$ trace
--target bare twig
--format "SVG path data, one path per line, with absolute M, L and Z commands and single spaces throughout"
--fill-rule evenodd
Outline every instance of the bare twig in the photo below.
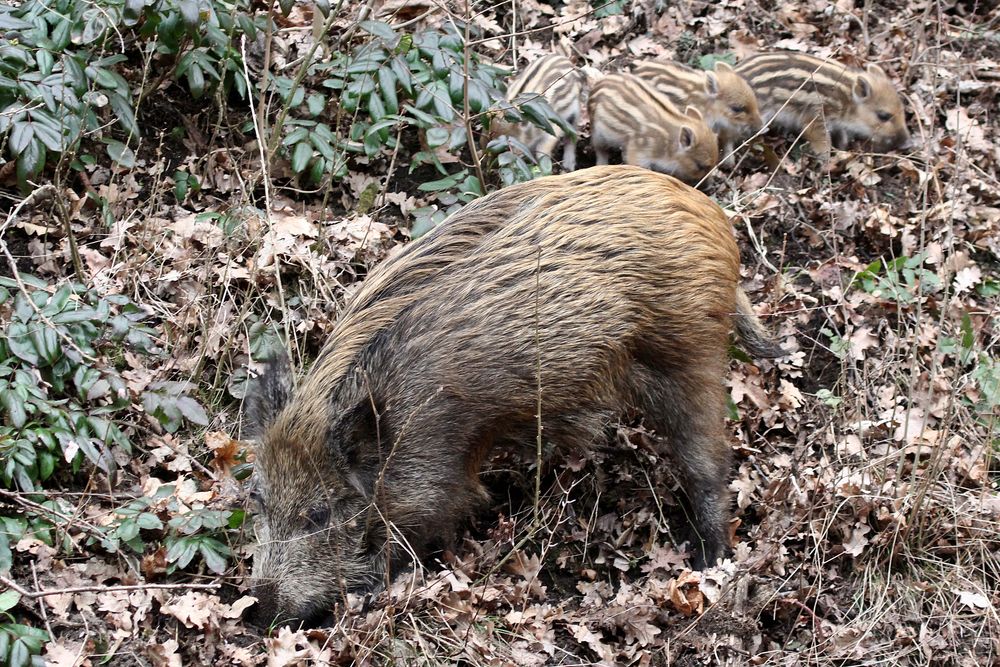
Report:
M 11 499 L 16 503 L 26 508 L 42 514 L 55 517 L 62 520 L 66 525 L 61 527 L 65 530 L 69 527 L 74 525 L 78 525 L 84 528 L 90 533 L 98 537 L 104 538 L 104 532 L 98 527 L 90 523 L 67 515 L 63 513 L 44 506 L 22 497 L 20 494 L 3 489 L 0 489 L 0 496 L 6 497 Z
M 106 586 L 84 586 L 32 591 L 24 588 L 8 577 L 0 575 L 0 582 L 24 597 L 34 599 L 57 595 L 72 594 L 87 592 L 109 592 L 155 590 L 189 589 L 200 590 L 215 590 L 221 587 L 221 584 L 214 583 L 210 584 L 149 584 Z
M 465 8 L 463 58 L 463 117 L 470 154 L 480 185 L 481 192 L 485 191 L 486 183 L 481 162 L 471 126 L 469 94 L 470 38 L 469 1 L 465 0 Z
M 542 383 L 541 374 L 542 370 L 540 342 L 540 272 L 542 249 L 539 245 L 536 266 L 535 323 L 536 367 L 537 398 L 536 403 L 536 460 L 533 523 L 536 530 L 540 525 L 541 474 L 543 442 L 542 433 L 543 429 L 542 418 Z

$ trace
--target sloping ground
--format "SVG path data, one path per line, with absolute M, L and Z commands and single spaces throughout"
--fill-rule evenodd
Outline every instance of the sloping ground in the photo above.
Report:
M 858 64 L 878 61 L 900 85 L 918 147 L 910 155 L 838 154 L 832 172 L 823 173 L 812 156 L 776 136 L 744 152 L 733 170 L 722 169 L 706 190 L 729 211 L 741 242 L 748 293 L 791 354 L 780 362 L 732 363 L 735 526 L 733 559 L 704 573 L 689 572 L 677 536 L 685 524 L 669 462 L 656 457 L 640 424 L 623 424 L 608 447 L 585 459 L 552 461 L 541 474 L 543 496 L 535 500 L 533 462 L 502 453 L 485 476 L 494 498 L 451 553 L 372 600 L 349 599 L 331 628 L 261 633 L 241 621 L 252 536 L 235 534 L 227 572 L 165 575 L 165 550 L 148 549 L 142 559 L 103 551 L 89 536 L 87 525 L 108 525 L 111 510 L 130 498 L 153 497 L 151 509 L 166 521 L 192 508 L 225 509 L 243 502 L 232 472 L 240 451 L 237 406 L 219 405 L 207 436 L 150 434 L 117 474 L 59 494 L 71 556 L 32 539 L 16 544 L 15 574 L 29 590 L 63 591 L 43 598 L 30 620 L 56 638 L 45 651 L 50 664 L 208 664 L 283 664 L 1000 665 L 1000 502 L 995 419 L 1000 397 L 1000 368 L 995 360 L 1000 220 L 997 127 L 998 16 L 973 3 L 806 2 L 774 9 L 757 2 L 637 4 L 599 19 L 588 3 L 518 2 L 479 6 L 476 24 L 496 39 L 479 44 L 485 55 L 509 63 L 512 43 L 523 60 L 555 48 L 605 72 L 633 59 L 668 55 L 696 65 L 701 56 L 781 47 Z M 133 172 L 98 170 L 88 180 L 116 212 L 110 234 L 82 229 L 85 266 L 100 291 L 126 293 L 152 310 L 170 355 L 154 368 L 135 363 L 128 376 L 136 396 L 166 371 L 192 379 L 206 396 L 229 386 L 237 396 L 251 347 L 273 333 L 266 325 L 277 321 L 308 359 L 366 268 L 405 239 L 406 216 L 424 197 L 408 175 L 392 179 L 385 204 L 363 215 L 351 214 L 375 177 L 356 164 L 342 191 L 312 194 L 277 188 L 269 219 L 240 198 L 258 170 L 255 152 L 208 130 L 217 119 L 209 112 L 191 111 L 185 141 L 167 141 Z M 170 170 L 180 163 L 198 175 L 204 191 L 186 208 L 166 204 Z M 449 19 L 444 7 L 396 2 L 374 10 L 387 20 L 441 24 Z M 61 239 L 36 234 L 25 238 L 37 274 L 60 274 Z M 290 30 L 275 37 L 281 63 L 308 47 L 308 31 Z M 168 87 L 146 117 L 154 125 L 174 101 Z M 246 223 L 234 233 L 206 212 L 234 214 Z M 73 218 L 82 227 L 96 224 L 98 211 L 79 205 Z M 21 220 L 46 228 L 42 210 Z M 164 586 L 122 588 L 145 579 Z

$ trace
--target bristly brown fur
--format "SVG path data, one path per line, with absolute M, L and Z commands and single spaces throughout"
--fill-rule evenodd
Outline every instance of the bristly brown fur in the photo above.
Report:
M 485 494 L 478 477 L 480 465 L 497 443 L 529 443 L 535 428 L 538 354 L 541 360 L 542 413 L 546 440 L 563 447 L 587 447 L 615 414 L 636 409 L 672 449 L 685 477 L 699 540 L 695 563 L 713 562 L 727 546 L 729 447 L 724 433 L 725 395 L 723 386 L 729 335 L 734 323 L 754 316 L 738 287 L 739 253 L 725 213 L 705 196 L 673 179 L 637 167 L 599 167 L 509 187 L 471 204 L 374 271 L 360 289 L 316 363 L 265 432 L 257 452 L 257 484 L 264 504 L 253 577 L 265 613 L 307 618 L 343 591 L 369 587 L 378 581 L 393 556 L 386 549 L 386 520 L 420 553 L 454 527 Z

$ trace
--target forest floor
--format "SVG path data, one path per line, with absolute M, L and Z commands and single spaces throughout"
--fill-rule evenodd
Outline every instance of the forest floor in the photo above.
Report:
M 104 549 L 92 531 L 122 518 L 125 504 L 138 501 L 166 524 L 192 510 L 230 512 L 245 503 L 245 491 L 234 475 L 251 444 L 239 440 L 241 392 L 252 353 L 271 335 L 293 340 L 296 362 L 312 358 L 367 269 L 408 241 L 411 211 L 428 202 L 417 175 L 385 168 L 386 156 L 354 162 L 343 181 L 317 192 L 295 186 L 286 165 L 272 168 L 264 199 L 258 152 L 221 128 L 219 113 L 167 83 L 139 110 L 144 140 L 134 169 L 97 164 L 63 188 L 88 279 L 102 294 L 123 293 L 145 308 L 165 354 L 155 362 L 125 354 L 133 397 L 167 379 L 188 381 L 209 411 L 207 428 L 166 433 L 155 420 L 135 424 L 132 454 L 116 449 L 117 472 L 86 471 L 45 492 L 61 509 L 56 541 L 25 537 L 15 544 L 11 576 L 26 593 L 18 609 L 24 622 L 47 630 L 46 665 L 312 664 L 601 665 L 1000 665 L 1000 442 L 996 422 L 1000 396 L 1000 363 L 995 358 L 1000 288 L 1000 75 L 1000 14 L 974 2 L 806 0 L 776 7 L 760 1 L 611 3 L 619 12 L 600 17 L 586 1 L 474 3 L 481 56 L 507 66 L 556 50 L 605 73 L 638 58 L 672 58 L 698 67 L 703 56 L 729 54 L 737 60 L 762 49 L 797 50 L 859 66 L 878 62 L 899 86 L 916 146 L 908 155 L 837 151 L 832 171 L 822 171 L 814 155 L 777 134 L 764 136 L 703 187 L 730 215 L 742 250 L 744 284 L 762 319 L 791 353 L 781 360 L 731 364 L 734 548 L 731 559 L 700 573 L 687 567 L 679 484 L 638 423 L 622 424 L 608 446 L 585 456 L 547 462 L 536 499 L 532 463 L 500 451 L 484 476 L 493 499 L 465 529 L 454 550 L 399 579 L 376 599 L 347 599 L 330 628 L 257 630 L 243 620 L 254 537 L 248 525 L 215 533 L 225 546 L 178 570 L 154 529 L 142 554 Z M 22 210 L 4 237 L 21 270 L 54 281 L 70 274 L 68 243 L 44 202 Z M 467 11 L 456 3 L 390 1 L 373 5 L 374 16 L 391 24 L 442 25 Z M 310 47 L 311 14 L 297 6 L 274 39 L 274 63 L 291 62 Z M 177 201 L 174 175 L 180 166 L 198 177 L 200 192 Z M 31 514 L 35 496 L 5 490 L 3 500 L 13 511 Z M 579 166 L 594 164 L 584 129 Z M 384 196 L 358 214 L 374 183 Z M 245 221 L 242 233 L 223 228 L 233 214 Z M 233 108 L 230 124 L 249 118 L 249 109 Z M 407 148 L 391 159 L 406 166 Z

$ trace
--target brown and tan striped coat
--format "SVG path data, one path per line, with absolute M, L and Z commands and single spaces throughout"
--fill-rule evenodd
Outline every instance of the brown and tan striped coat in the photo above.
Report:
M 762 122 L 755 94 L 746 80 L 735 72 L 731 66 L 722 61 L 716 62 L 713 71 L 696 70 L 673 62 L 653 61 L 637 61 L 632 68 L 632 73 L 650 84 L 660 93 L 666 96 L 678 108 L 682 109 L 689 105 L 699 109 L 706 122 L 717 135 L 721 154 L 730 163 L 736 142 L 745 140 L 761 129 Z
M 534 93 L 545 99 L 554 111 L 571 127 L 576 128 L 579 123 L 585 91 L 586 77 L 567 57 L 556 54 L 550 54 L 530 62 L 510 83 L 507 90 L 507 97 L 512 103 L 524 94 Z M 576 138 L 569 136 L 558 125 L 553 125 L 554 135 L 528 122 L 512 123 L 497 117 L 493 122 L 491 136 L 508 135 L 522 142 L 537 155 L 546 155 L 555 160 L 558 146 L 563 144 L 562 165 L 564 171 L 574 171 L 576 163 Z
M 829 154 L 831 146 L 844 149 L 854 140 L 870 140 L 876 150 L 907 149 L 911 140 L 906 126 L 904 109 L 896 88 L 879 66 L 870 64 L 866 70 L 851 68 L 837 62 L 791 52 L 772 52 L 755 55 L 737 64 L 736 71 L 748 80 L 757 96 L 765 120 L 781 129 L 804 136 L 815 152 L 821 155 Z
M 608 163 L 612 149 L 621 151 L 623 162 L 675 176 L 688 183 L 696 183 L 707 175 L 718 162 L 718 141 L 698 110 L 689 106 L 682 112 L 648 83 L 630 74 L 618 73 L 605 76 L 595 83 L 591 90 L 588 105 L 591 127 L 591 140 L 599 165 Z

